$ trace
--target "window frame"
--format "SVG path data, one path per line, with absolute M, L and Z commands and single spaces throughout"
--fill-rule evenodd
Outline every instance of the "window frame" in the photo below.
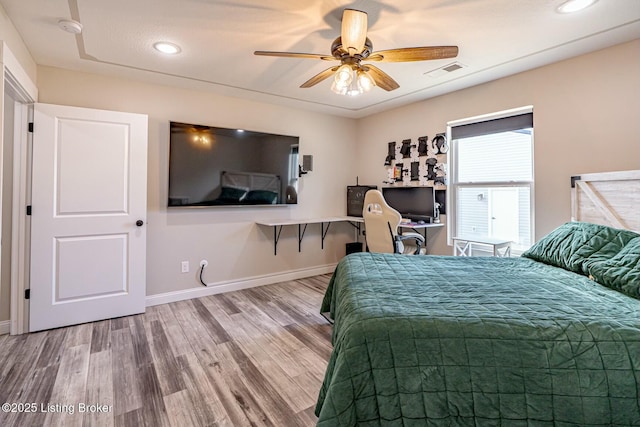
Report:
M 447 122 L 447 139 L 450 143 L 450 148 L 447 154 L 447 162 L 449 166 L 449 180 L 447 188 L 447 244 L 453 247 L 453 237 L 457 237 L 457 193 L 459 188 L 472 188 L 529 187 L 529 201 L 530 241 L 532 245 L 535 240 L 535 148 L 534 130 L 532 126 L 531 141 L 531 163 L 532 169 L 531 180 L 522 180 L 487 182 L 458 182 L 458 141 L 451 138 L 453 127 L 505 118 L 529 113 L 533 113 L 533 105 L 518 108 Z M 519 251 L 515 251 L 515 255 L 519 255 Z

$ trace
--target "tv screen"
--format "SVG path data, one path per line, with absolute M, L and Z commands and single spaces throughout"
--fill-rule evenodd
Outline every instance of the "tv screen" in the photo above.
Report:
M 422 220 L 429 223 L 435 214 L 435 196 L 433 187 L 384 187 L 382 192 L 387 204 L 395 209 L 404 217 L 416 221 Z
M 174 122 L 170 122 L 170 136 L 168 206 L 248 206 L 297 204 L 298 155 L 299 137 Z

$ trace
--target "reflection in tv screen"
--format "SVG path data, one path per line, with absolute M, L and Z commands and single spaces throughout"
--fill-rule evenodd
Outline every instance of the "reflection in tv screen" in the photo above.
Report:
M 171 121 L 170 126 L 169 181 L 168 206 L 255 206 L 296 204 L 298 191 L 298 161 L 299 137 L 181 123 Z

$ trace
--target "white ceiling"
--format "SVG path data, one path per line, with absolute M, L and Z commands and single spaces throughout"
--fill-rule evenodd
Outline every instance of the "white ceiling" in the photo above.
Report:
M 600 0 L 590 8 L 572 15 L 560 14 L 554 10 L 563 0 L 342 0 L 66 0 L 0 0 L 4 8 L 38 64 L 134 78 L 350 117 L 360 117 L 491 80 L 640 37 L 640 0 Z M 342 10 L 347 7 L 368 12 L 369 32 L 375 50 L 436 45 L 458 45 L 460 54 L 454 59 L 405 63 L 381 63 L 375 64 L 395 79 L 401 87 L 391 93 L 377 88 L 358 97 L 339 96 L 330 91 L 330 79 L 308 89 L 298 88 L 302 83 L 333 63 L 317 60 L 253 56 L 254 50 L 266 50 L 329 54 L 332 41 L 339 35 Z M 174 56 L 161 55 L 151 47 L 157 41 L 170 41 L 182 47 L 182 53 Z M 83 32 L 79 36 L 64 32 L 56 25 L 60 19 L 75 19 L 83 24 Z M 429 77 L 425 73 L 455 62 L 463 64 L 464 68 L 437 78 Z

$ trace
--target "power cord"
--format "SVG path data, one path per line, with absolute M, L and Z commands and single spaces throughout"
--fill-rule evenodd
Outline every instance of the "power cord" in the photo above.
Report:
M 203 275 L 204 269 L 207 265 L 207 263 L 205 262 L 201 262 L 199 275 L 199 279 L 201 284 L 206 287 L 208 285 L 204 282 L 203 278 Z

